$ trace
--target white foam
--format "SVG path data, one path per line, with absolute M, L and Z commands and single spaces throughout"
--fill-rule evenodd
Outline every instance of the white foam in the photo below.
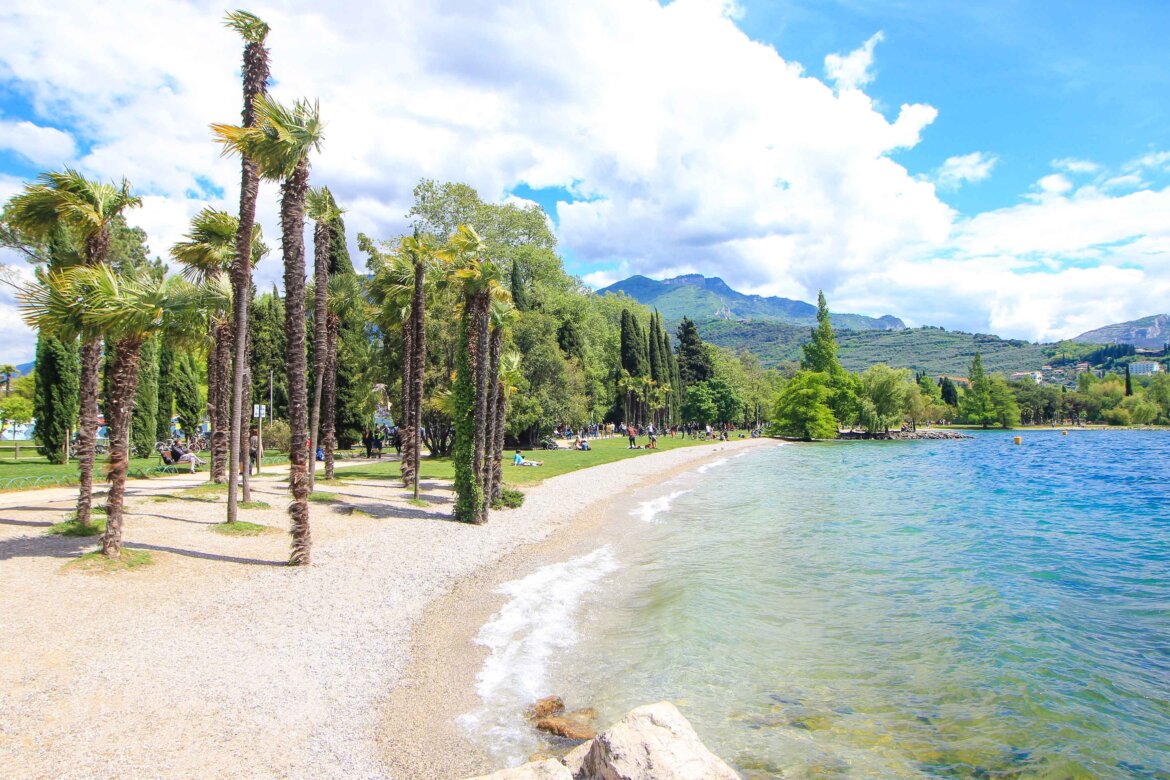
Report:
M 605 546 L 587 555 L 543 567 L 527 577 L 506 583 L 496 591 L 512 597 L 481 629 L 475 642 L 490 649 L 489 655 L 477 677 L 477 691 L 483 703 L 479 709 L 459 717 L 463 726 L 487 739 L 493 753 L 512 762 L 523 758 L 535 747 L 535 739 L 523 716 L 525 708 L 535 699 L 549 695 L 548 664 L 555 653 L 572 645 L 577 639 L 575 616 L 582 597 L 619 566 L 610 546 Z
M 692 490 L 687 489 L 673 492 L 648 501 L 640 502 L 637 509 L 633 510 L 630 514 L 647 523 L 654 522 L 659 515 L 669 510 L 674 500 Z
M 719 459 L 703 465 L 697 468 L 697 473 L 704 473 L 710 469 L 724 465 L 728 462 L 728 458 L 719 458 Z

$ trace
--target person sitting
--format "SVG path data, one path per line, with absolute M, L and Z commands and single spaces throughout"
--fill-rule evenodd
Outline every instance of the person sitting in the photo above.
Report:
M 205 462 L 196 455 L 183 447 L 179 439 L 174 439 L 171 451 L 172 461 L 177 464 L 182 463 L 190 463 L 190 473 L 195 473 L 196 467 L 204 465 Z
M 514 455 L 513 464 L 516 466 L 542 466 L 544 462 L 526 460 L 522 455 L 521 451 L 517 450 Z
M 575 443 L 574 449 L 580 451 L 591 451 L 591 446 L 586 440 L 578 438 Z

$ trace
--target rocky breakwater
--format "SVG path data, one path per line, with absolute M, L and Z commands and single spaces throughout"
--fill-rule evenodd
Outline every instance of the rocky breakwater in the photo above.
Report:
M 925 429 L 917 431 L 889 431 L 885 433 L 872 433 L 856 431 L 843 431 L 838 434 L 838 439 L 903 440 L 954 440 L 973 439 L 973 435 L 950 430 Z
M 704 746 L 693 728 L 673 704 L 663 702 L 636 708 L 609 728 L 575 748 L 562 759 L 549 758 L 476 778 L 471 780 L 739 780 L 740 776 Z M 541 700 L 533 710 L 545 709 L 545 717 L 554 717 L 555 701 Z

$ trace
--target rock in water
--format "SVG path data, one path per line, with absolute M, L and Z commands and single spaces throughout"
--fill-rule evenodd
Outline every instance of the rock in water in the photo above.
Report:
M 740 780 L 739 775 L 704 746 L 693 728 L 672 703 L 663 702 L 637 708 L 594 739 L 574 777 L 592 780 Z M 576 759 L 575 752 L 569 755 Z
M 593 746 L 593 741 L 582 743 L 565 755 L 562 761 L 574 778 L 584 778 L 584 764 L 585 758 Z
M 542 761 L 529 763 L 517 767 L 501 770 L 491 774 L 477 777 L 469 780 L 573 780 L 573 776 L 567 768 L 555 759 L 547 759 Z
M 565 705 L 562 699 L 558 696 L 549 696 L 538 700 L 529 708 L 529 718 L 536 720 L 565 711 Z
M 592 739 L 597 733 L 587 720 L 578 717 L 553 715 L 541 719 L 536 722 L 536 727 L 541 730 L 571 740 L 585 740 Z

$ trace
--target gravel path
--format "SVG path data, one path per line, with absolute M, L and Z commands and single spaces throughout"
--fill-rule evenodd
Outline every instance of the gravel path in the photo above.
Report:
M 0 494 L 0 759 L 1 775 L 24 777 L 390 777 L 376 747 L 382 705 L 406 669 L 412 629 L 430 602 L 521 546 L 544 539 L 595 500 L 723 448 L 748 445 L 749 441 L 683 448 L 567 474 L 530 489 L 523 509 L 494 513 L 486 527 L 469 526 L 449 521 L 451 496 L 445 483 L 424 483 L 429 508 L 410 506 L 404 491 L 385 481 L 357 481 L 325 488 L 341 498 L 336 504 L 313 504 L 314 564 L 304 569 L 287 568 L 288 536 L 278 532 L 252 537 L 227 537 L 208 530 L 223 518 L 223 503 L 207 503 L 176 492 L 193 483 L 183 476 L 134 483 L 125 529 L 127 546 L 152 550 L 157 565 L 113 575 L 58 574 L 63 563 L 95 544 L 93 540 L 44 536 L 42 529 L 69 509 L 73 493 L 66 489 Z M 244 510 L 242 519 L 284 530 L 287 498 L 274 475 L 253 483 L 254 496 L 273 508 Z

